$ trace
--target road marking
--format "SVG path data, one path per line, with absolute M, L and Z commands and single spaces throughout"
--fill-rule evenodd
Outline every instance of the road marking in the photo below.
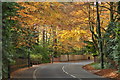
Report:
M 36 80 L 37 80 L 35 75 L 36 73 L 36 71 L 41 67 L 39 67 L 35 69 L 33 73 L 33 79 Z
M 63 72 L 69 75 L 74 78 L 77 78 L 73 75 L 72 75 L 65 71 L 64 67 L 65 69 L 64 65 L 62 68 Z
M 72 76 L 73 78 L 77 78 L 73 75 L 69 75 Z
M 64 68 L 66 67 L 64 65 L 62 68 L 63 72 L 67 74 L 68 75 L 69 75 L 74 78 L 78 78 L 76 76 L 72 75 L 67 72 L 66 72 Z M 37 80 L 37 79 L 36 75 L 35 75 L 38 69 L 40 69 L 40 67 L 39 67 L 35 69 L 33 73 L 33 79 L 36 80 Z M 78 79 L 81 80 L 83 79 Z
M 74 78 L 78 78 L 76 76 L 72 75 L 67 72 L 66 72 L 64 68 L 66 67 L 64 65 L 62 68 L 63 72 L 69 75 Z M 78 79 L 81 80 L 83 79 Z

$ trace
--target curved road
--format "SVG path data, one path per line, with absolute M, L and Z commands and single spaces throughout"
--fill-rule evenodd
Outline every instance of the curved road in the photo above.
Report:
M 82 66 L 93 62 L 91 61 L 81 61 L 77 62 L 66 62 L 58 63 L 48 64 L 33 66 L 35 67 L 26 70 L 17 72 L 13 77 L 13 78 L 17 78 L 17 80 L 23 80 L 23 78 L 26 79 L 30 78 L 28 79 L 39 80 L 44 80 L 49 79 L 54 80 L 58 79 L 56 80 L 109 80 L 111 79 L 106 79 L 99 76 L 98 76 L 86 71 L 87 70 L 82 69 Z

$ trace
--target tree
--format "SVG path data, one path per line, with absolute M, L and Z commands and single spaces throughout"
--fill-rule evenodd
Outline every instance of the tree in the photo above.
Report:
M 19 9 L 15 8 L 20 6 L 18 4 L 13 2 L 13 3 L 4 2 L 1 4 L 5 6 L 2 6 L 3 11 L 2 12 L 3 16 L 2 14 L 2 21 L 3 25 L 2 30 L 3 28 L 2 32 L 3 36 L 2 39 L 3 45 L 2 43 L 3 48 L 3 52 L 1 53 L 3 53 L 2 57 L 3 65 L 3 71 L 2 69 L 3 73 L 3 78 L 7 78 L 6 77 L 10 78 L 10 64 L 12 61 L 12 59 L 15 53 L 15 46 L 11 43 L 13 43 L 12 38 L 13 33 L 12 32 L 12 27 L 16 25 L 17 23 L 17 21 L 12 19 L 12 17 L 17 16 L 17 10 Z M 7 74 L 9 75 L 6 75 Z
M 103 44 L 102 46 L 103 42 L 102 44 L 101 31 L 100 21 L 99 12 L 99 6 L 98 2 L 96 2 L 97 14 L 97 27 L 98 39 L 98 44 L 99 52 L 101 56 L 101 67 L 103 70 L 104 66 L 104 61 L 103 48 Z

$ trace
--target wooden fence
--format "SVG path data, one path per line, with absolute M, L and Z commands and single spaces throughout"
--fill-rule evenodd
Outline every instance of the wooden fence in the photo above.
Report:
M 11 65 L 10 68 L 10 72 L 12 72 L 18 69 L 23 68 L 28 66 L 28 59 L 13 59 L 15 60 L 15 64 Z

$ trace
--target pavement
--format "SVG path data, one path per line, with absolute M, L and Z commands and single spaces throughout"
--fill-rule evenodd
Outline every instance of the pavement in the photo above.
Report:
M 16 80 L 31 80 L 29 79 L 34 80 L 112 80 L 110 79 L 104 78 L 100 76 L 93 74 L 83 69 L 82 66 L 88 64 L 92 63 L 94 61 L 83 60 L 85 61 L 71 62 L 64 62 L 58 63 L 39 65 L 35 65 L 31 68 L 17 72 L 11 77 L 14 78 Z

